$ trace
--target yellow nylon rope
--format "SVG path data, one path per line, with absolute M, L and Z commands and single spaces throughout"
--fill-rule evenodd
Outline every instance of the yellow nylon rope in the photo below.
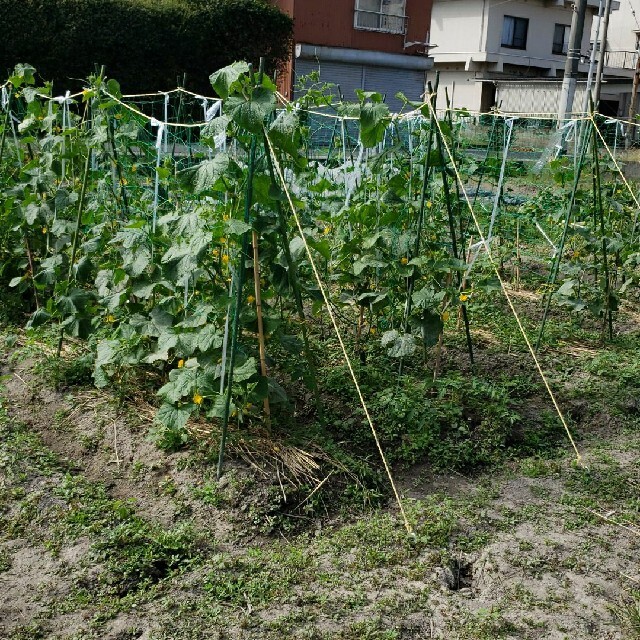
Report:
M 375 441 L 381 459 L 388 477 L 406 529 L 409 534 L 413 535 L 413 528 L 409 522 L 398 491 L 389 465 L 383 450 L 376 430 L 371 417 L 342 337 L 326 291 L 321 279 L 309 246 L 306 240 L 302 225 L 291 197 L 276 155 L 269 137 L 265 135 L 273 162 L 300 234 L 310 263 L 329 314 L 345 360 L 358 395 L 359 399 Z
M 577 463 L 581 464 L 583 458 L 579 452 L 567 422 L 551 388 L 529 339 L 504 282 L 501 276 L 490 247 L 486 240 L 470 201 L 451 151 L 438 119 L 434 111 L 430 101 L 428 101 L 429 108 L 432 112 L 444 146 L 449 157 L 458 182 L 477 230 L 480 239 L 483 244 L 492 267 L 497 277 L 504 295 L 520 330 L 540 376 L 575 452 Z

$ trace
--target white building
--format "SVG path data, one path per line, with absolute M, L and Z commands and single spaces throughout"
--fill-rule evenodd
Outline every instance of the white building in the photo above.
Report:
M 620 0 L 620 5 L 618 10 L 611 13 L 604 56 L 605 71 L 601 94 L 601 110 L 608 115 L 615 115 L 626 117 L 628 113 L 632 84 L 633 74 L 636 67 L 638 54 L 637 47 L 637 35 L 640 31 L 640 0 Z M 592 32 L 592 40 L 595 40 L 595 32 Z
M 434 0 L 430 41 L 438 46 L 432 52 L 435 70 L 440 72 L 439 108 L 445 107 L 445 87 L 455 107 L 465 107 L 473 111 L 486 112 L 496 107 L 506 112 L 539 114 L 557 112 L 562 77 L 564 71 L 574 4 L 569 0 L 441 0 Z M 587 0 L 587 13 L 581 48 L 583 60 L 579 66 L 580 77 L 586 79 L 588 73 L 592 28 L 598 13 L 599 0 Z M 619 77 L 631 81 L 635 64 L 634 53 L 625 58 L 613 55 L 612 47 L 608 47 L 609 57 L 604 77 Z M 574 111 L 582 111 L 585 83 L 578 86 L 574 102 Z M 625 63 L 629 69 L 613 67 Z M 613 2 L 614 8 L 618 9 L 620 2 Z

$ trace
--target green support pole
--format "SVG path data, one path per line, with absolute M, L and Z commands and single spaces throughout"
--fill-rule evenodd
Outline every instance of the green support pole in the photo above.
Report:
M 557 251 L 547 283 L 547 290 L 543 297 L 545 304 L 543 315 L 535 347 L 535 352 L 537 353 L 541 344 L 547 319 L 551 301 L 551 289 L 555 284 L 559 270 L 571 216 L 574 205 L 586 153 L 588 137 L 589 137 L 589 123 L 584 127 L 579 144 L 581 145 L 579 162 L 575 174 L 572 189 L 567 207 L 564 224 L 559 246 Z
M 217 467 L 217 479 L 221 478 L 223 468 L 232 396 L 233 376 L 238 344 L 238 329 L 243 297 L 243 289 L 245 277 L 245 264 L 248 257 L 249 237 L 249 231 L 244 231 L 242 238 L 241 252 L 238 262 L 237 293 L 235 301 L 234 312 L 231 330 L 231 345 L 227 376 L 227 386 L 222 421 L 222 428 Z M 251 217 L 251 209 L 253 197 L 253 180 L 255 172 L 257 144 L 257 135 L 252 135 L 251 140 L 248 164 L 247 184 L 245 193 L 244 214 L 244 221 L 249 225 Z M 258 82 L 261 83 L 264 69 L 264 59 L 261 59 Z M 254 77 L 251 65 L 250 72 L 252 78 Z
M 297 313 L 301 323 L 301 330 L 306 358 L 309 365 L 312 390 L 319 419 L 324 423 L 324 412 L 319 391 L 316 360 L 311 348 L 307 328 L 301 289 L 289 244 L 287 233 L 287 222 L 280 201 L 276 201 L 276 207 L 278 215 L 278 232 L 280 236 L 291 285 L 294 295 Z M 264 137 L 265 151 L 270 178 L 273 184 L 278 185 L 271 155 L 268 151 L 265 131 Z
M 601 190 L 601 181 L 599 160 L 598 153 L 597 134 L 594 121 L 592 125 L 592 148 L 594 166 L 595 186 L 595 193 L 597 204 L 597 210 L 600 226 L 601 242 L 603 265 L 604 285 L 605 301 L 606 299 L 605 323 L 608 323 L 609 340 L 613 340 L 612 305 L 608 259 L 607 245 L 605 233 L 604 208 Z M 593 102 L 592 104 L 592 114 L 593 112 Z
M 448 217 L 449 228 L 451 236 L 452 246 L 452 252 L 454 259 L 459 260 L 459 256 L 453 210 L 451 203 L 451 195 L 449 187 L 442 136 L 439 130 L 436 133 L 436 139 L 438 150 L 441 160 L 441 173 Z M 461 307 L 465 330 L 465 334 L 469 356 L 472 367 L 474 367 L 474 363 L 473 347 L 471 338 L 469 320 L 466 305 L 463 303 Z M 462 276 L 458 269 L 457 274 L 458 288 L 462 283 Z

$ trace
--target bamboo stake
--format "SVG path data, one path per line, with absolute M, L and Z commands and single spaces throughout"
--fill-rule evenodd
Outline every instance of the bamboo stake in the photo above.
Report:
M 267 379 L 267 373 L 266 354 L 261 297 L 260 268 L 259 257 L 258 234 L 254 229 L 252 235 L 253 257 L 254 285 L 258 331 L 259 353 L 261 369 L 261 375 Z M 265 415 L 265 420 L 268 431 L 271 431 L 271 415 L 268 391 L 263 403 Z
M 29 265 L 31 276 L 32 283 L 34 288 L 34 294 L 36 309 L 39 309 L 40 307 L 37 289 L 35 281 L 35 276 L 34 265 L 32 257 L 32 252 L 30 246 L 29 239 L 25 233 L 25 243 Z
M 520 220 L 521 219 L 517 218 L 516 223 L 516 255 L 515 278 L 515 286 L 516 290 L 520 290 L 520 267 L 521 263 L 520 242 Z

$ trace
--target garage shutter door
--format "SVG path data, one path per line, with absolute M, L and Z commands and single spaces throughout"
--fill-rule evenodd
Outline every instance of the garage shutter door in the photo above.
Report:
M 386 96 L 386 102 L 392 112 L 398 111 L 403 104 L 395 98 L 395 94 L 401 90 L 409 99 L 419 101 L 425 89 L 425 76 L 423 72 L 385 67 L 377 67 L 343 63 L 298 59 L 295 66 L 296 77 L 299 78 L 312 72 L 320 70 L 321 81 L 337 84 L 346 101 L 357 101 L 355 89 L 363 89 L 369 91 L 378 91 Z
M 395 97 L 396 93 L 401 92 L 405 94 L 410 100 L 421 101 L 421 96 L 425 90 L 425 72 L 406 70 L 391 69 L 384 67 L 366 67 L 364 76 L 365 78 L 365 89 L 368 91 L 377 91 L 386 95 L 386 101 L 392 112 L 398 112 L 402 106 L 402 102 Z
M 309 60 L 297 60 L 295 67 L 296 79 L 309 74 L 313 71 L 320 71 L 320 81 L 339 85 L 339 89 L 345 101 L 352 102 L 358 100 L 354 90 L 363 88 L 363 83 L 362 78 L 363 70 L 361 65 L 356 65 L 343 63 Z M 337 95 L 337 88 L 335 92 Z

